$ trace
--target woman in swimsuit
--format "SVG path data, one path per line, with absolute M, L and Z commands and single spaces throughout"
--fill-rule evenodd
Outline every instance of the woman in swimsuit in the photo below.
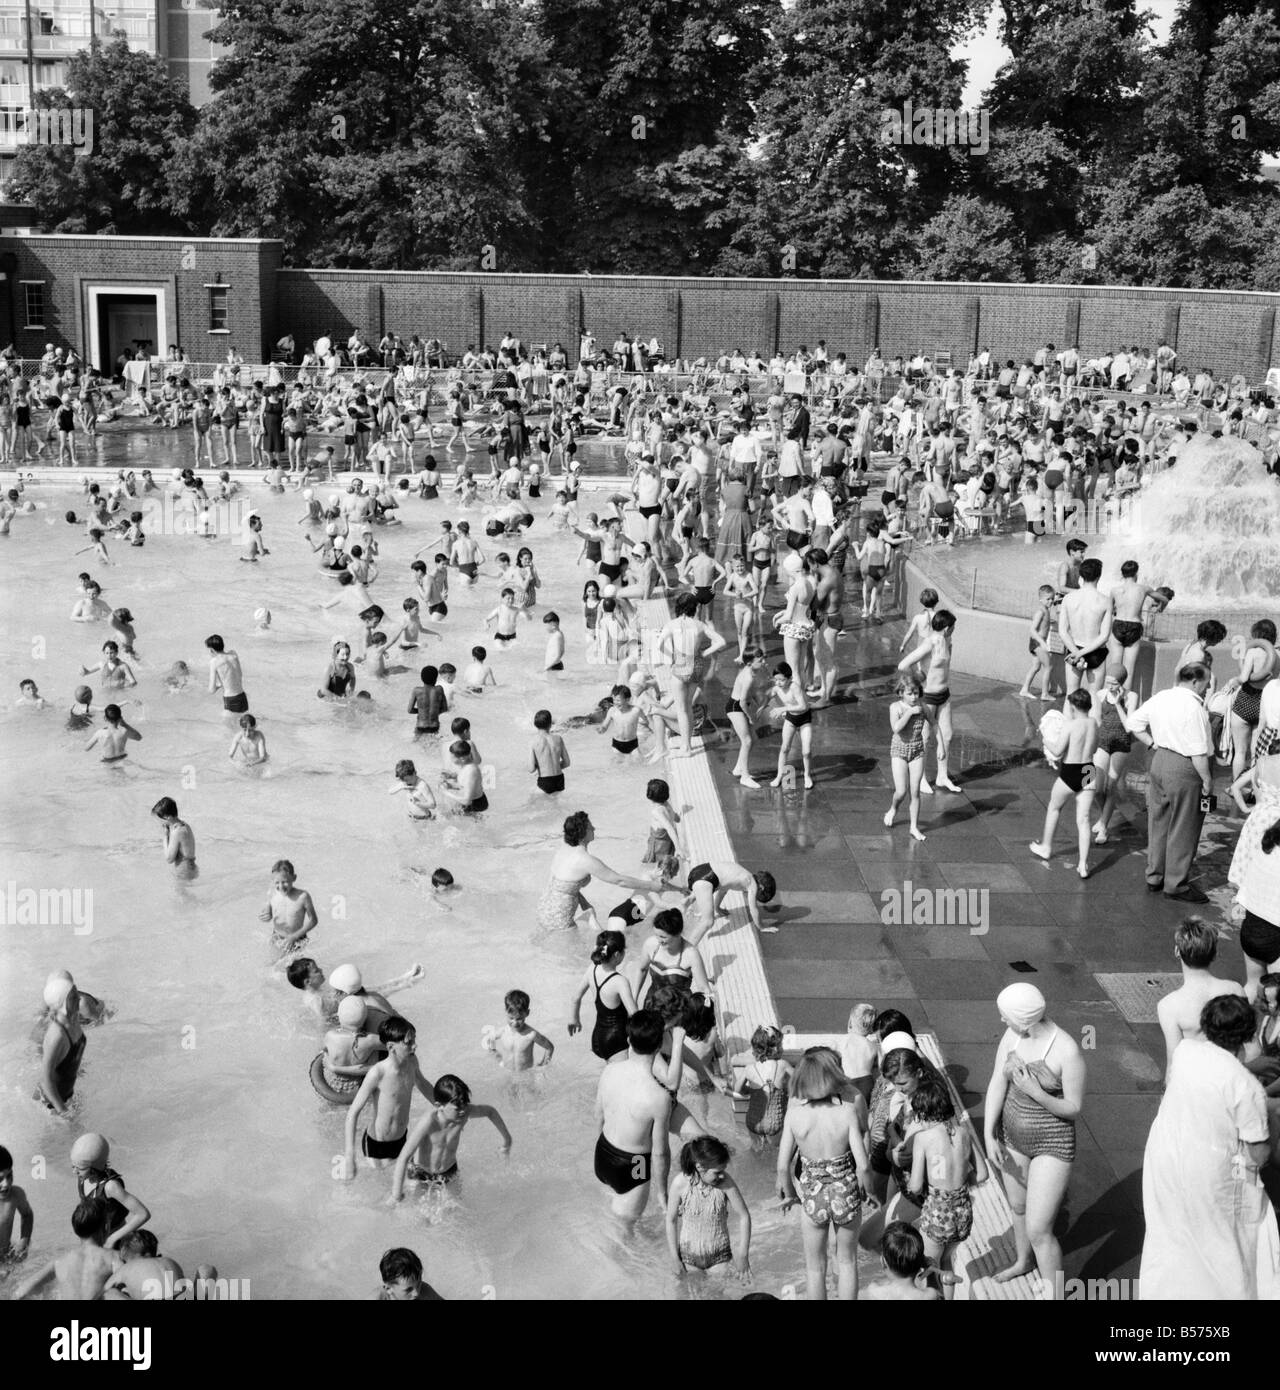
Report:
M 673 693 L 678 727 L 683 743 L 679 755 L 686 756 L 692 753 L 693 709 L 703 682 L 711 673 L 712 665 L 708 659 L 727 645 L 726 639 L 710 626 L 695 617 L 699 603 L 695 594 L 683 592 L 675 596 L 674 605 L 676 617 L 663 628 L 658 639 L 659 651 L 665 654 L 670 662 L 675 688 Z
M 646 941 L 641 953 L 639 965 L 641 982 L 638 997 L 641 1008 L 654 988 L 665 985 L 673 986 L 686 995 L 695 993 L 708 996 L 710 989 L 704 963 L 698 948 L 685 941 L 683 916 L 678 909 L 667 909 L 655 915 L 654 934 Z
M 1079 688 L 1067 696 L 1067 716 L 1060 735 L 1052 745 L 1046 745 L 1046 755 L 1058 773 L 1052 787 L 1041 840 L 1030 845 L 1031 853 L 1046 861 L 1051 858 L 1053 837 L 1062 808 L 1073 795 L 1076 799 L 1076 819 L 1078 835 L 1078 876 L 1083 879 L 1089 877 L 1088 858 L 1090 839 L 1090 816 L 1096 787 L 1106 775 L 1094 764 L 1099 740 L 1099 724 L 1092 714 L 1093 696 L 1089 689 Z
M 1127 690 L 1128 672 L 1122 661 L 1107 665 L 1104 686 L 1093 697 L 1093 714 L 1098 726 L 1098 746 L 1093 758 L 1099 775 L 1095 794 L 1103 792 L 1102 808 L 1093 828 L 1094 842 L 1101 845 L 1108 843 L 1108 826 L 1123 800 L 1125 768 L 1132 748 L 1132 737 L 1128 729 L 1128 720 L 1138 705 L 1137 692 Z
M 621 931 L 607 930 L 599 933 L 590 966 L 571 1002 L 568 1030 L 570 1038 L 582 1030 L 580 1015 L 582 1001 L 588 990 L 593 990 L 596 1020 L 591 1037 L 591 1051 L 604 1061 L 628 1049 L 627 1020 L 639 1008 L 630 984 L 620 969 L 626 950 L 626 937 Z
M 50 1011 L 42 1046 L 42 1065 L 40 1087 L 36 1097 L 57 1114 L 65 1114 L 72 1098 L 87 1042 L 80 1020 L 80 999 L 78 990 L 71 979 L 56 977 L 49 981 L 44 993 L 45 1002 Z
M 1034 986 L 1021 981 L 1006 988 L 997 998 L 997 1007 L 1007 1030 L 998 1047 L 985 1105 L 985 1149 L 993 1165 L 1001 1169 L 1012 1212 L 1016 1254 L 1014 1264 L 994 1276 L 999 1283 L 1029 1272 L 1034 1260 L 1049 1299 L 1055 1296 L 1057 1275 L 1062 1267 L 1062 1250 L 1052 1231 L 1065 1196 L 1075 1155 L 1075 1120 L 1082 1108 L 1086 1067 L 1079 1047 L 1070 1036 L 1045 1017 L 1046 1000 Z
M 1273 622 L 1264 618 L 1253 625 L 1250 632 L 1251 640 L 1242 655 L 1239 674 L 1224 685 L 1223 691 L 1237 691 L 1231 707 L 1231 726 L 1233 746 L 1232 776 L 1238 779 L 1253 757 L 1253 744 L 1260 721 L 1262 689 L 1277 672 L 1277 629 Z
M 581 892 L 593 877 L 633 891 L 653 891 L 653 883 L 617 873 L 588 851 L 596 832 L 586 812 L 579 811 L 566 818 L 563 829 L 564 844 L 554 855 L 548 883 L 537 910 L 538 925 L 543 930 L 567 930 L 573 927 L 578 913 L 584 911 L 590 914 L 592 924 L 599 930 L 599 923 L 591 906 Z
M 811 576 L 809 563 L 807 557 L 799 557 L 799 565 L 794 571 L 794 579 L 787 593 L 785 607 L 774 615 L 774 627 L 783 635 L 785 662 L 798 674 L 802 690 L 812 686 L 813 642 L 816 628 L 812 618 L 811 608 L 816 592 L 816 586 Z
M 811 773 L 812 715 L 803 684 L 788 663 L 782 662 L 775 666 L 773 698 L 783 709 L 782 740 L 778 759 L 777 774 L 770 784 L 774 788 L 782 787 L 788 775 L 788 760 L 795 738 L 799 734 L 805 789 L 812 789 L 814 784 Z
M 852 1301 L 858 1297 L 857 1250 L 863 1203 L 873 1201 L 866 1193 L 869 1176 L 859 1110 L 853 1102 L 854 1092 L 832 1049 L 808 1048 L 791 1079 L 791 1100 L 783 1126 L 777 1163 L 777 1189 L 785 1207 L 800 1203 L 808 1299 L 825 1301 L 830 1227 L 835 1226 L 839 1300 Z M 799 1177 L 793 1176 L 793 1161 L 799 1152 Z
M 1256 799 L 1239 834 L 1228 871 L 1228 880 L 1237 890 L 1231 914 L 1233 921 L 1240 923 L 1240 944 L 1246 967 L 1245 994 L 1254 1003 L 1257 999 L 1260 979 L 1264 973 L 1280 969 L 1280 789 L 1280 748 L 1258 758 L 1253 768 L 1231 786 L 1231 793 L 1244 812 L 1241 791 L 1251 780 Z
M 765 654 L 759 647 L 748 646 L 740 657 L 742 667 L 735 677 L 732 693 L 726 705 L 726 714 L 739 742 L 739 754 L 731 773 L 745 788 L 756 789 L 760 784 L 751 777 L 749 769 L 750 756 L 754 742 L 753 723 L 759 712 L 755 692 L 755 684 L 764 668 Z

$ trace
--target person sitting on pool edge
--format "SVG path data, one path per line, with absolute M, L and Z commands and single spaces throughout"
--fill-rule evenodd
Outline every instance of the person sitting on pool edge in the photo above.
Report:
M 748 919 L 758 932 L 774 933 L 779 929 L 775 925 L 765 926 L 760 921 L 759 906 L 771 903 L 777 894 L 776 880 L 768 871 L 750 871 L 736 862 L 716 861 L 696 865 L 690 868 L 687 879 L 689 894 L 686 906 L 696 915 L 697 922 L 686 938 L 694 946 L 712 930 L 718 920 L 727 920 L 722 912 L 723 899 L 729 892 L 743 892 Z

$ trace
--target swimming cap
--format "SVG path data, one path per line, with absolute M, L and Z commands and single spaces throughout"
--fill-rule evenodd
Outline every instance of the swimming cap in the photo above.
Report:
M 612 598 L 616 597 L 617 589 L 615 585 L 607 583 L 601 591 L 601 598 Z
M 362 989 L 362 977 L 358 968 L 352 964 L 343 964 L 336 968 L 330 975 L 328 983 L 334 989 L 346 994 L 352 994 Z
M 366 1003 L 358 997 L 347 997 L 340 1001 L 337 1012 L 338 1020 L 344 1027 L 358 1028 L 366 1021 L 368 1010 Z
M 74 511 L 68 510 L 65 515 L 65 520 L 70 524 L 77 524 L 77 517 Z
M 75 699 L 78 703 L 91 703 L 93 693 L 91 688 L 86 686 L 77 687 L 74 693 Z
M 99 1169 L 105 1168 L 109 1159 L 109 1143 L 105 1137 L 96 1133 L 88 1133 L 81 1136 L 72 1147 L 70 1157 L 73 1164 L 86 1166 Z
M 313 496 L 313 489 L 307 487 L 303 492 L 304 500 L 310 501 Z
M 1128 678 L 1127 670 L 1122 662 L 1108 664 L 1105 670 L 1105 679 L 1108 681 L 1118 681 L 1122 683 L 1126 682 Z
M 918 1046 L 916 1041 L 909 1033 L 898 1031 L 887 1034 L 881 1043 L 882 1054 L 886 1055 L 895 1050 L 906 1050 L 918 1055 Z
M 1006 987 L 997 997 L 997 1007 L 1004 1018 L 1017 1029 L 1025 1030 L 1043 1018 L 1047 1007 L 1044 997 L 1036 987 L 1026 982 L 1016 982 Z
M 54 1011 L 60 1010 L 64 1005 L 68 995 L 74 988 L 74 983 L 70 975 L 65 972 L 57 972 L 49 978 L 43 992 L 43 997 L 46 1007 Z

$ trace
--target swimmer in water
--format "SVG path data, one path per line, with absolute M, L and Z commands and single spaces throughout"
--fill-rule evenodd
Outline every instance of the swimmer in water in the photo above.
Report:
M 432 1104 L 435 1099 L 431 1085 L 422 1074 L 416 1055 L 416 1030 L 402 1017 L 385 1019 L 378 1029 L 379 1040 L 388 1051 L 388 1056 L 369 1070 L 347 1114 L 344 1130 L 343 1180 L 352 1180 L 356 1173 L 356 1131 L 361 1113 L 371 1101 L 375 1108 L 373 1122 L 362 1138 L 361 1151 L 377 1167 L 400 1157 L 405 1147 L 411 1101 L 415 1088 Z
M 319 922 L 310 893 L 296 887 L 296 872 L 291 862 L 281 858 L 272 866 L 273 888 L 268 904 L 259 914 L 259 920 L 273 923 L 272 942 L 284 953 L 296 949 Z
M 173 868 L 175 875 L 187 879 L 194 879 L 198 874 L 194 835 L 190 826 L 179 818 L 176 802 L 171 797 L 162 797 L 152 809 L 152 815 L 161 820 L 165 828 L 165 859 Z
M 394 774 L 397 780 L 389 790 L 390 794 L 408 792 L 408 812 L 411 819 L 422 821 L 434 818 L 436 807 L 436 801 L 428 783 L 417 773 L 414 761 L 403 759 L 396 763 Z
M 111 610 L 108 604 L 101 599 L 102 587 L 92 580 L 84 583 L 81 596 L 73 607 L 70 615 L 71 621 L 86 622 L 99 621 L 110 617 Z M 82 581 L 87 580 L 87 576 L 82 576 Z
M 190 680 L 190 669 L 184 661 L 175 661 L 164 678 L 166 689 L 171 693 L 184 689 Z
M 113 640 L 108 640 L 102 645 L 103 660 L 92 668 L 82 666 L 81 676 L 102 672 L 102 684 L 104 688 L 117 689 L 136 687 L 137 681 L 132 669 L 120 657 L 118 644 Z
M 528 994 L 520 990 L 512 990 L 505 995 L 504 1003 L 507 1020 L 505 1027 L 485 1029 L 484 1047 L 496 1055 L 504 1069 L 518 1072 L 548 1065 L 554 1053 L 554 1044 L 527 1022 L 531 1004 Z M 542 1051 L 540 1059 L 534 1063 L 534 1046 Z
M 75 731 L 80 731 L 90 726 L 92 722 L 92 708 L 93 692 L 90 687 L 82 686 L 76 689 L 73 704 L 68 712 L 67 729 Z
M 379 1273 L 382 1285 L 377 1297 L 377 1301 L 445 1301 L 442 1297 L 423 1277 L 423 1267 L 421 1261 L 413 1251 L 403 1247 L 387 1250 L 380 1260 Z
M 597 732 L 601 735 L 613 730 L 612 746 L 614 750 L 624 758 L 639 754 L 638 729 L 641 723 L 650 728 L 648 717 L 637 707 L 631 703 L 631 689 L 624 685 L 615 685 L 612 690 L 612 706 L 606 714 L 603 722 Z
M 25 1259 L 34 1225 L 34 1215 L 25 1191 L 13 1183 L 13 1159 L 7 1148 L 0 1146 L 0 1261 Z M 15 1218 L 19 1222 L 17 1240 L 12 1236 Z
M 40 709 L 48 708 L 47 702 L 39 694 L 37 685 L 33 680 L 27 679 L 20 682 L 20 695 L 15 703 L 15 707 L 30 707 Z
M 98 747 L 102 748 L 101 762 L 114 763 L 123 761 L 127 756 L 127 745 L 129 741 L 140 741 L 143 736 L 123 719 L 119 706 L 111 704 L 104 709 L 105 726 L 96 732 L 84 747 L 86 752 Z
M 266 762 L 268 758 L 265 736 L 257 729 L 256 720 L 252 714 L 246 713 L 239 719 L 239 730 L 231 746 L 229 756 L 233 762 L 238 760 L 243 766 L 255 766 Z
M 456 786 L 446 783 L 441 786 L 442 793 L 456 803 L 454 814 L 476 815 L 489 810 L 489 803 L 483 788 L 483 771 L 473 760 L 472 744 L 464 740 L 457 740 L 450 746 L 449 751 L 452 760 Z
M 16 1290 L 13 1301 L 24 1300 L 55 1280 L 59 1299 L 65 1301 L 101 1301 L 105 1286 L 121 1265 L 118 1255 L 103 1248 L 107 1233 L 108 1209 L 106 1202 L 94 1198 L 81 1201 L 72 1214 L 71 1225 L 80 1245 L 48 1264 Z
M 483 646 L 472 647 L 471 654 L 473 659 L 464 672 L 463 684 L 468 693 L 480 695 L 487 686 L 496 686 L 497 682 L 492 670 L 487 661 L 487 652 Z
M 476 1118 L 489 1119 L 501 1137 L 500 1153 L 505 1157 L 509 1155 L 513 1139 L 499 1112 L 492 1106 L 472 1104 L 470 1091 L 465 1082 L 452 1074 L 440 1077 L 432 1092 L 433 1109 L 417 1122 L 398 1154 L 392 1185 L 392 1201 L 402 1200 L 405 1180 L 441 1187 L 458 1180 L 457 1150 L 462 1133 L 469 1120 Z

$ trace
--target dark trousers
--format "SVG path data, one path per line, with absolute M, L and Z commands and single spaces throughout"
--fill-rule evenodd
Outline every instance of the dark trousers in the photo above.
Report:
M 1163 880 L 1165 894 L 1179 893 L 1189 885 L 1204 818 L 1200 808 L 1203 784 L 1190 758 L 1158 748 L 1151 757 L 1147 798 L 1148 824 L 1147 881 L 1153 884 Z

